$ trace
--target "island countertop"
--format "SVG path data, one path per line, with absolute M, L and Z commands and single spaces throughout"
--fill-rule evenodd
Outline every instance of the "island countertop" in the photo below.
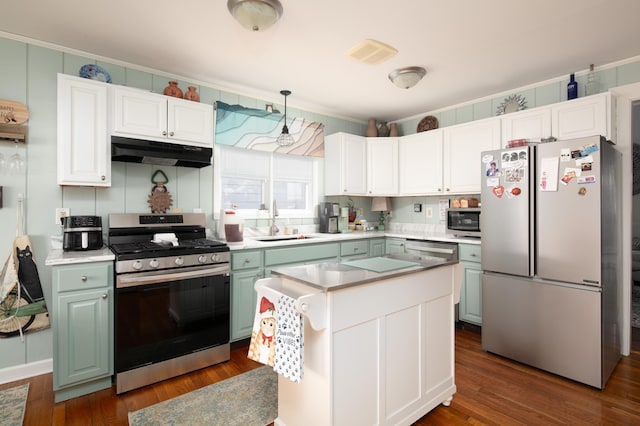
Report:
M 374 257 L 339 263 L 331 262 L 280 268 L 276 268 L 272 272 L 277 275 L 287 278 L 323 291 L 332 291 L 384 279 L 448 265 L 458 264 L 457 260 L 450 261 L 444 260 L 419 260 L 417 257 L 405 254 L 396 254 L 383 257 Z

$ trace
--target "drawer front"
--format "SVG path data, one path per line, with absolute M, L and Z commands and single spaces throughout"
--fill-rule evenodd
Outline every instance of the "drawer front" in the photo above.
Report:
M 56 286 L 54 290 L 58 292 L 73 291 L 97 288 L 111 287 L 114 285 L 113 278 L 113 262 L 98 262 L 96 263 L 86 263 L 74 265 L 57 266 L 53 268 L 54 282 Z
M 338 243 L 327 244 L 300 246 L 277 249 L 269 249 L 265 251 L 265 266 L 298 263 L 324 259 L 337 258 L 339 251 Z
M 360 240 L 358 241 L 353 241 L 345 242 L 341 243 L 341 250 L 340 252 L 341 256 L 362 255 L 368 254 L 369 242 L 368 240 Z
M 248 269 L 262 267 L 262 251 L 247 251 L 245 252 L 231 253 L 231 269 L 235 271 L 236 270 Z
M 464 261 L 477 262 L 481 262 L 481 246 L 472 244 L 458 244 L 459 252 L 459 260 Z

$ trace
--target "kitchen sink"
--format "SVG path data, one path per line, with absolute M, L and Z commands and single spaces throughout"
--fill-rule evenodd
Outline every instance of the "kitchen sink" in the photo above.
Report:
M 297 235 L 290 235 L 272 236 L 268 236 L 252 238 L 253 240 L 263 242 L 274 242 L 278 241 L 299 240 L 305 239 L 316 238 L 314 236 L 310 236 L 301 234 Z

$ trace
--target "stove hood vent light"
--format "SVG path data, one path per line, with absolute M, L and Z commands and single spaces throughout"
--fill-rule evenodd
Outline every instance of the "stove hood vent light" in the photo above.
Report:
M 210 166 L 213 152 L 213 149 L 199 146 L 177 144 L 111 136 L 111 161 L 160 165 L 165 166 L 175 166 L 196 168 L 200 168 Z

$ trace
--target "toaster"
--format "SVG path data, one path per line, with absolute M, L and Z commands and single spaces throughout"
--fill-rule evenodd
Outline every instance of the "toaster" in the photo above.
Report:
M 101 220 L 101 216 L 68 216 L 62 218 L 63 232 L 63 251 L 73 251 L 94 250 L 102 248 L 103 242 Z

